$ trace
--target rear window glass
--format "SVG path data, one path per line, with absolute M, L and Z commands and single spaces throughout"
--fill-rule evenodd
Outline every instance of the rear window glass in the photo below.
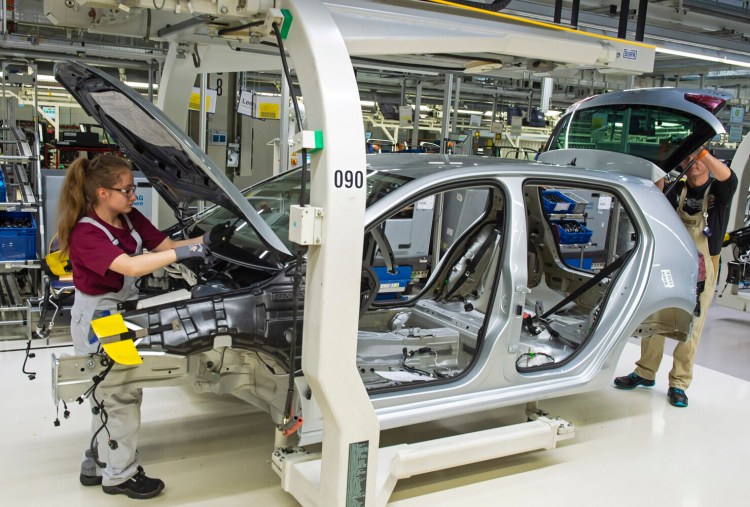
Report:
M 624 105 L 609 105 L 595 108 L 580 109 L 562 118 L 556 127 L 548 146 L 548 150 L 561 149 L 595 149 L 628 154 L 649 160 L 658 166 L 668 170 L 667 165 L 671 164 L 676 156 L 683 157 L 681 147 L 686 147 L 695 142 L 696 137 L 703 137 L 706 125 L 694 116 L 680 111 L 652 106 Z

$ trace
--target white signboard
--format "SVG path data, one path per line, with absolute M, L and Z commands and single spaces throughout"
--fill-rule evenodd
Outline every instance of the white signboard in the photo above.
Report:
M 264 95 L 251 91 L 242 91 L 240 97 L 237 109 L 237 113 L 256 118 L 266 120 L 278 120 L 281 116 L 281 97 L 276 95 Z
M 249 91 L 242 91 L 240 97 L 239 103 L 237 109 L 237 113 L 249 116 L 252 116 L 252 93 Z
M 511 136 L 520 137 L 522 133 L 522 118 L 519 116 L 513 116 L 511 120 Z
M 743 132 L 742 125 L 731 125 L 729 131 L 728 142 L 736 142 L 738 143 L 742 141 L 742 134 Z
M 412 106 L 408 105 L 404 106 L 399 106 L 399 127 L 413 127 L 413 115 L 414 117 Z
M 734 123 L 743 124 L 745 111 L 744 107 L 738 106 L 732 106 L 731 108 L 729 122 Z

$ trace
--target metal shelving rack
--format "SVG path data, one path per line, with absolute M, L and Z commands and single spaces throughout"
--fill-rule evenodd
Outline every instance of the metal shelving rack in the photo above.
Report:
M 0 129 L 0 166 L 5 180 L 6 202 L 0 202 L 0 211 L 32 212 L 37 225 L 37 258 L 22 260 L 0 260 L 0 325 L 25 325 L 27 338 L 31 338 L 31 313 L 37 310 L 40 297 L 41 265 L 40 259 L 45 255 L 44 235 L 44 219 L 41 210 L 42 197 L 41 192 L 41 166 L 38 127 L 35 127 L 32 147 L 28 141 L 25 132 L 17 126 L 15 115 L 17 104 L 17 96 L 5 88 L 12 86 L 34 86 L 35 126 L 37 126 L 36 104 L 37 100 L 36 79 L 36 66 L 26 63 L 2 62 L 2 95 L 4 115 Z M 12 313 L 16 318 L 9 318 Z

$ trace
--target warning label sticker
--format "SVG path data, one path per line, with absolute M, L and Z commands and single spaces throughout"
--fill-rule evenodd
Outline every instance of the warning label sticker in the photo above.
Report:
M 667 269 L 663 269 L 662 271 L 661 269 L 661 275 L 662 281 L 666 289 L 667 288 L 674 288 L 675 286 L 671 270 Z

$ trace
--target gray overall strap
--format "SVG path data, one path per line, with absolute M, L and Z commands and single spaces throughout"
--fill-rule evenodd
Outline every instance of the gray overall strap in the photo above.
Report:
M 136 248 L 134 254 L 138 255 L 142 253 L 142 239 L 139 233 L 135 229 L 130 219 L 127 214 L 123 214 L 119 216 L 121 216 L 124 220 L 130 232 L 132 237 L 136 240 Z
M 95 226 L 104 232 L 112 243 L 116 246 L 118 246 L 119 242 L 107 228 L 103 225 L 97 221 L 89 217 L 82 217 L 77 223 L 85 223 L 90 224 Z
M 119 246 L 119 241 L 113 235 L 104 225 L 90 217 L 83 217 L 78 220 L 78 223 L 87 223 L 95 226 L 104 232 L 108 238 L 115 246 Z M 135 254 L 140 254 L 142 251 L 142 239 L 139 233 L 135 229 L 131 221 L 128 216 L 123 214 L 121 216 L 127 226 L 130 233 L 136 241 L 136 245 Z

